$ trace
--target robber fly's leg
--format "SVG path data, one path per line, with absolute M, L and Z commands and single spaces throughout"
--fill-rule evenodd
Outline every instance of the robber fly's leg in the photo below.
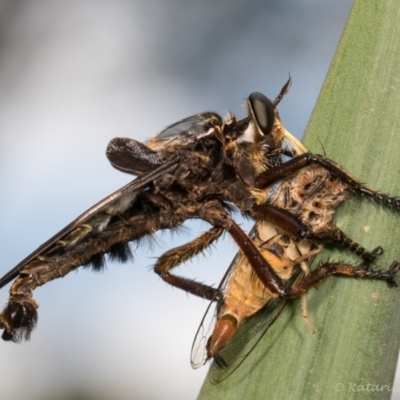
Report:
M 57 256 L 47 259 L 44 258 L 40 261 L 27 265 L 19 271 L 19 275 L 10 288 L 10 296 L 7 304 L 0 315 L 0 329 L 4 329 L 2 336 L 2 340 L 18 342 L 24 339 L 28 341 L 38 319 L 38 312 L 37 314 L 38 305 L 33 296 L 33 291 L 38 287 L 52 280 L 63 277 L 76 267 L 72 268 L 66 265 L 60 265 L 59 259 L 65 257 L 64 253 L 62 256 Z
M 38 287 L 58 278 L 62 277 L 75 270 L 82 265 L 92 265 L 94 269 L 99 269 L 104 261 L 104 253 L 108 254 L 110 259 L 125 262 L 133 258 L 128 245 L 130 241 L 141 239 L 158 229 L 172 228 L 181 225 L 184 220 L 180 215 L 173 215 L 169 212 L 165 214 L 145 215 L 133 215 L 129 220 L 129 227 L 118 218 L 100 235 L 86 238 L 84 242 L 77 244 L 73 247 L 47 257 L 45 253 L 18 269 L 16 278 L 10 289 L 10 297 L 7 304 L 0 315 L 0 329 L 5 329 L 1 337 L 5 340 L 11 340 L 17 342 L 23 339 L 29 339 L 38 317 L 37 312 L 38 305 L 33 298 L 33 291 Z
M 306 153 L 296 157 L 289 161 L 278 166 L 269 169 L 260 174 L 257 178 L 257 184 L 259 188 L 264 188 L 295 173 L 305 167 L 312 165 L 318 165 L 324 168 L 341 181 L 348 185 L 349 189 L 360 196 L 372 198 L 374 200 L 387 206 L 400 211 L 400 199 L 389 196 L 363 186 L 354 178 L 346 172 L 337 164 L 331 160 L 320 155 L 315 155 L 310 153 Z
M 268 204 L 254 205 L 251 211 L 259 217 L 270 222 L 277 227 L 299 239 L 307 239 L 327 243 L 336 243 L 348 249 L 362 258 L 365 264 L 367 265 L 373 262 L 377 257 L 381 255 L 383 251 L 381 247 L 378 247 L 371 252 L 369 252 L 363 247 L 346 236 L 341 230 L 336 227 L 329 230 L 317 233 L 314 232 L 305 224 L 285 210 Z
M 225 211 L 222 206 L 218 201 L 211 201 L 203 205 L 199 217 L 215 226 L 220 226 L 229 233 L 238 245 L 240 249 L 247 258 L 258 277 L 267 289 L 276 297 L 283 297 L 287 296 L 288 290 L 286 286 L 286 282 L 280 278 L 270 265 L 262 255 L 259 249 L 252 240 L 235 222 Z
M 236 242 L 245 256 L 246 256 L 257 275 L 269 291 L 277 296 L 281 296 L 285 297 L 287 293 L 286 283 L 275 272 L 262 255 L 260 251 L 248 235 L 231 219 L 228 215 L 223 223 L 223 226 Z
M 28 340 L 32 331 L 36 325 L 38 317 L 37 311 L 38 305 L 33 298 L 32 292 L 36 285 L 34 276 L 30 275 L 20 275 L 14 282 L 10 289 L 10 297 L 8 303 L 0 315 L 0 329 L 4 329 L 2 336 L 2 340 L 18 342 L 23 339 Z
M 360 278 L 365 278 L 386 281 L 389 287 L 397 286 L 394 278 L 400 270 L 400 263 L 396 261 L 392 263 L 388 271 L 383 271 L 372 269 L 367 269 L 363 266 L 354 266 L 350 264 L 332 263 L 326 263 L 306 276 L 293 287 L 286 286 L 286 282 L 281 279 L 262 256 L 259 250 L 254 243 L 230 217 L 226 215 L 222 225 L 231 235 L 247 258 L 259 278 L 267 288 L 273 295 L 283 297 L 296 297 L 304 294 L 319 283 L 331 275 L 336 274 Z
M 350 264 L 334 263 L 326 263 L 321 266 L 306 276 L 294 286 L 289 289 L 288 297 L 296 297 L 304 294 L 330 276 L 335 274 L 358 278 L 365 278 L 375 280 L 381 280 L 386 282 L 389 287 L 395 287 L 397 285 L 394 279 L 396 275 L 400 270 L 400 263 L 396 261 L 391 264 L 391 265 L 388 271 L 382 271 L 374 269 L 366 269 L 360 266 L 354 266 Z
M 164 281 L 174 286 L 200 297 L 211 300 L 217 300 L 221 298 L 219 290 L 193 280 L 177 276 L 169 273 L 171 269 L 192 258 L 202 252 L 221 236 L 224 231 L 222 227 L 217 226 L 212 228 L 194 240 L 182 246 L 173 249 L 163 254 L 157 261 L 154 269 L 157 274 L 159 274 Z

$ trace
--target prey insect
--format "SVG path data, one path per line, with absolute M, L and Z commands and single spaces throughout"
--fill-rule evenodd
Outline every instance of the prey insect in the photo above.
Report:
M 218 383 L 230 376 L 241 364 L 256 346 L 281 313 L 288 302 L 288 298 L 274 299 L 271 293 L 267 290 L 254 272 L 244 254 L 239 252 L 228 269 L 218 288 L 218 293 L 207 309 L 193 343 L 191 361 L 194 369 L 203 365 L 211 358 L 215 358 L 209 376 L 212 383 Z M 270 204 L 285 209 L 307 223 L 314 232 L 322 231 L 331 225 L 335 209 L 351 195 L 339 180 L 331 178 L 326 170 L 318 167 L 302 171 L 282 183 L 274 194 Z M 322 244 L 309 240 L 296 240 L 266 221 L 258 221 L 255 225 L 249 235 L 262 254 L 280 278 L 295 286 L 310 273 L 310 265 L 314 258 L 323 248 Z M 307 315 L 305 293 L 302 297 L 303 316 L 314 332 L 314 327 Z M 294 142 L 296 154 L 300 154 L 305 150 Z M 250 318 L 254 319 L 252 324 L 243 324 Z M 342 263 L 341 268 L 348 268 Z
M 272 298 L 292 298 L 302 295 L 330 275 L 339 274 L 383 280 L 394 286 L 394 278 L 399 266 L 395 262 L 387 272 L 366 267 L 373 262 L 379 251 L 370 252 L 354 242 L 336 227 L 323 223 L 320 231 L 306 219 L 273 200 L 277 187 L 306 170 L 322 169 L 328 173 L 329 177 L 345 185 L 347 191 L 371 198 L 400 211 L 400 201 L 364 187 L 332 161 L 324 157 L 307 153 L 297 155 L 284 162 L 283 157 L 292 155 L 283 144 L 284 140 L 290 141 L 291 136 L 282 125 L 276 106 L 290 87 L 289 80 L 273 102 L 260 93 L 252 93 L 246 102 L 248 115 L 240 121 L 230 114 L 224 121 L 217 113 L 207 112 L 189 117 L 172 125 L 144 144 L 128 138 L 116 138 L 108 145 L 107 156 L 113 166 L 122 171 L 134 174 L 138 177 L 88 210 L 51 238 L 0 279 L 0 287 L 12 281 L 9 301 L 0 316 L 0 327 L 4 330 L 2 339 L 16 341 L 29 338 L 37 320 L 37 304 L 33 297 L 33 289 L 65 275 L 83 265 L 98 270 L 103 267 L 106 254 L 110 259 L 125 262 L 132 258 L 129 244 L 163 229 L 174 229 L 189 219 L 200 219 L 209 223 L 211 228 L 193 241 L 164 253 L 155 264 L 155 271 L 166 282 L 190 293 L 211 300 L 218 298 L 220 290 L 170 273 L 173 268 L 205 250 L 225 232 L 229 233 L 238 245 L 246 262 L 262 288 Z M 260 221 L 266 221 L 296 243 L 307 240 L 314 244 L 331 243 L 344 247 L 360 256 L 363 261 L 363 268 L 350 265 L 327 264 L 309 274 L 292 285 L 274 267 L 257 242 L 256 236 L 261 231 L 255 231 L 252 241 L 231 217 L 235 209 Z M 293 194 L 289 188 L 289 197 L 294 198 Z

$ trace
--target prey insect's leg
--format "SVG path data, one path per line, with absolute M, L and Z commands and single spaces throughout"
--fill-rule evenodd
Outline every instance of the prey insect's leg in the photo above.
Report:
M 389 196 L 363 186 L 354 178 L 346 172 L 338 165 L 331 160 L 320 155 L 315 155 L 310 153 L 306 153 L 296 157 L 289 161 L 278 166 L 269 169 L 260 174 L 257 178 L 257 184 L 259 188 L 264 188 L 295 173 L 301 169 L 314 164 L 322 167 L 328 171 L 334 176 L 344 183 L 348 185 L 350 190 L 359 195 L 364 197 L 368 197 L 387 206 L 400 211 L 400 199 Z
M 305 224 L 285 210 L 267 204 L 253 206 L 252 211 L 261 218 L 267 220 L 277 227 L 299 239 L 307 239 L 319 242 L 332 243 L 337 243 L 351 251 L 362 258 L 367 265 L 373 262 L 378 256 L 382 254 L 382 248 L 378 247 L 371 252 L 369 252 L 363 247 L 346 236 L 339 228 L 335 227 L 326 231 L 315 233 Z
M 157 261 L 154 269 L 157 274 L 159 274 L 164 281 L 172 285 L 188 292 L 194 295 L 211 300 L 217 300 L 220 296 L 219 290 L 193 280 L 177 276 L 169 273 L 171 269 L 192 258 L 203 251 L 221 236 L 224 230 L 222 227 L 217 226 L 212 228 L 194 240 L 182 246 L 170 250 L 162 255 Z
M 321 252 L 322 248 L 322 246 L 320 246 L 320 247 L 308 253 L 304 256 L 299 256 L 296 260 L 295 262 L 300 264 L 300 266 L 305 276 L 307 276 L 311 273 L 308 263 L 304 261 L 304 257 L 309 258 Z M 316 331 L 315 327 L 314 325 L 308 316 L 307 305 L 307 294 L 305 293 L 301 295 L 301 307 L 302 315 L 309 327 L 313 335 Z
M 316 329 L 314 325 L 308 316 L 307 305 L 307 300 L 306 293 L 305 293 L 301 295 L 301 307 L 302 315 L 304 319 L 308 325 L 313 335 L 316 331 Z
M 386 282 L 389 287 L 395 287 L 397 285 L 394 279 L 396 275 L 400 270 L 400 263 L 396 261 L 391 264 L 391 265 L 388 271 L 383 271 L 372 269 L 366 269 L 360 266 L 355 266 L 350 264 L 336 263 L 326 263 L 316 269 L 306 276 L 289 290 L 288 297 L 296 297 L 304 294 L 330 276 L 335 274 L 358 278 L 365 278 L 375 280 L 382 280 Z

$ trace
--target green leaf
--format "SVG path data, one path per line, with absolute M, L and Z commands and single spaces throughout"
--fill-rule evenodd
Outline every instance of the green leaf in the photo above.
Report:
M 301 314 L 300 301 L 293 300 L 257 347 L 234 374 L 220 384 L 212 385 L 206 380 L 198 399 L 345 399 L 390 399 L 399 350 L 400 338 L 400 288 L 389 289 L 384 283 L 340 277 L 332 277 L 308 294 L 308 314 L 318 331 L 313 335 Z M 304 142 L 313 153 L 324 153 L 368 186 L 400 197 L 400 5 L 397 0 L 357 0 L 353 8 L 305 135 Z M 365 199 L 355 198 L 339 208 L 335 218 L 336 224 L 350 237 L 370 250 L 380 245 L 386 250 L 377 263 L 387 270 L 393 260 L 400 259 L 400 214 Z M 348 251 L 325 250 L 315 263 L 322 260 L 357 261 Z

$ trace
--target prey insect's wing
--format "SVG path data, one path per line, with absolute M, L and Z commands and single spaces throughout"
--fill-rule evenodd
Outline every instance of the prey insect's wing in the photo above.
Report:
M 250 352 L 251 352 L 268 329 L 279 316 L 286 304 L 286 300 L 280 299 L 274 301 L 270 301 L 265 308 L 250 318 L 258 321 L 254 324 L 245 324 L 239 328 L 227 345 L 221 349 L 215 359 L 212 368 L 212 380 L 216 382 L 222 381 L 238 368 Z M 222 299 L 216 300 L 210 303 L 207 309 L 198 329 L 193 343 L 191 357 L 191 363 L 193 368 L 198 368 L 205 364 L 208 360 L 208 343 L 213 333 L 218 317 L 222 301 Z M 236 268 L 240 268 L 241 263 L 246 262 L 242 253 L 238 252 L 226 272 L 218 288 L 219 292 L 224 298 L 228 284 Z M 263 231 L 263 239 L 267 234 L 269 239 L 282 236 L 276 234 L 275 228 L 270 225 L 263 222 L 257 222 L 249 233 L 249 237 L 258 241 L 260 231 Z M 264 241 L 260 244 L 260 251 Z
M 216 299 L 211 300 L 208 306 L 197 331 L 192 345 L 191 356 L 191 362 L 192 368 L 196 369 L 204 365 L 208 361 L 207 346 L 208 342 L 212 335 L 218 318 L 219 308 L 219 303 L 217 297 Z M 237 265 L 238 261 L 240 257 L 240 253 L 237 253 L 224 275 L 217 289 L 220 293 L 224 294 L 226 286 L 234 269 Z
M 105 198 L 86 211 L 48 240 L 40 246 L 0 279 L 0 288 L 4 286 L 17 277 L 20 270 L 27 264 L 50 251 L 58 242 L 81 227 L 88 225 L 91 227 L 91 232 L 100 232 L 105 229 L 112 216 L 122 213 L 134 200 L 138 192 L 142 190 L 146 187 L 154 180 L 166 174 L 174 171 L 178 164 L 178 161 L 172 161 L 158 167 L 152 171 L 142 175 Z
M 244 324 L 240 326 L 233 337 L 218 353 L 215 357 L 209 372 L 209 378 L 211 383 L 216 384 L 222 382 L 236 371 L 256 347 L 281 314 L 288 303 L 290 299 L 281 298 L 270 300 L 261 310 L 246 320 Z M 297 281 L 303 278 L 303 272 L 298 272 L 296 280 Z

